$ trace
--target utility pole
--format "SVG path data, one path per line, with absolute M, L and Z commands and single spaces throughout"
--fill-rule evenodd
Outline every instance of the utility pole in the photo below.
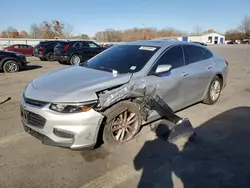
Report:
M 145 27 L 144 29 L 145 23 L 142 23 L 143 29 L 143 40 L 145 40 Z

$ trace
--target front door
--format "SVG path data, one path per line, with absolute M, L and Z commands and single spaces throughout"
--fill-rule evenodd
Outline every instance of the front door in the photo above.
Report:
M 146 78 L 147 86 L 147 91 L 149 91 L 153 88 L 156 87 L 156 94 L 157 94 L 175 111 L 179 109 L 183 106 L 181 99 L 180 101 L 180 97 L 181 83 L 183 78 L 181 75 L 183 71 L 184 67 L 184 60 L 182 47 L 180 45 L 172 47 L 163 53 L 163 54 L 155 64 L 150 72 L 148 77 Z M 164 65 L 164 64 L 173 66 L 172 67 L 172 69 L 168 72 L 159 74 L 155 74 L 156 69 L 160 65 Z M 155 114 L 151 115 L 154 116 Z

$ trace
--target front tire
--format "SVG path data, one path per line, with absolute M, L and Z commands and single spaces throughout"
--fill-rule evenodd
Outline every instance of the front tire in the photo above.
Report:
M 220 96 L 222 88 L 222 80 L 217 76 L 215 76 L 212 80 L 210 84 L 207 92 L 206 97 L 203 102 L 204 103 L 210 105 L 211 105 L 215 104 L 218 100 Z
M 140 110 L 136 104 L 129 101 L 122 101 L 112 107 L 105 112 L 107 117 L 103 132 L 103 140 L 105 145 L 110 146 L 119 145 L 129 141 L 130 140 L 132 140 L 139 131 L 142 123 L 142 119 Z
M 20 68 L 19 64 L 14 60 L 7 60 L 3 65 L 3 71 L 6 73 L 10 73 L 19 72 Z

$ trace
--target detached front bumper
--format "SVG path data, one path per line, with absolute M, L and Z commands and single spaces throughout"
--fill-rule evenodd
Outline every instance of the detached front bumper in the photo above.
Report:
M 66 114 L 55 112 L 49 109 L 49 104 L 43 107 L 34 106 L 25 102 L 22 97 L 21 104 L 21 116 L 23 125 L 25 131 L 38 139 L 42 141 L 43 144 L 55 146 L 71 148 L 71 149 L 86 148 L 94 147 L 96 143 L 98 135 L 99 129 L 103 119 L 103 115 L 93 110 L 87 112 L 70 114 Z

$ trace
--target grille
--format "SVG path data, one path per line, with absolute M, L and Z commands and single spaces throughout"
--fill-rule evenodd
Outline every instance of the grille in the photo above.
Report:
M 42 128 L 43 128 L 46 122 L 46 119 L 39 115 L 32 112 L 26 111 L 28 110 L 21 109 L 21 115 L 24 121 L 28 124 L 35 127 Z
M 48 102 L 35 100 L 33 99 L 25 98 L 24 96 L 24 101 L 28 104 L 39 107 L 42 107 L 48 104 Z

